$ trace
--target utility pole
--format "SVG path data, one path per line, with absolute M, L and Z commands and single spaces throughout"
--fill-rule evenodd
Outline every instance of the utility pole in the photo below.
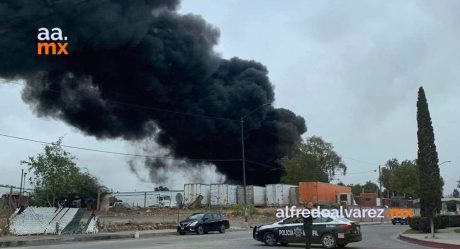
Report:
M 21 172 L 21 178 L 20 185 L 19 198 L 22 194 L 23 181 L 24 173 L 24 169 L 22 169 Z
M 244 219 L 246 223 L 248 222 L 247 205 L 247 199 L 246 180 L 246 176 L 245 161 L 245 157 L 244 138 L 244 121 L 242 116 L 241 119 L 241 133 L 242 151 L 242 158 L 243 176 L 243 188 L 244 206 Z
M 382 189 L 381 178 L 381 167 L 379 164 L 379 197 L 382 198 L 382 191 L 381 187 Z
M 240 120 L 241 128 L 241 132 L 242 152 L 242 158 L 243 178 L 243 187 L 244 207 L 244 218 L 246 225 L 248 221 L 247 201 L 246 179 L 246 175 L 245 156 L 244 137 L 244 118 L 255 112 L 261 108 L 268 105 L 272 105 L 270 103 L 266 103 L 249 112 L 244 116 L 242 116 Z

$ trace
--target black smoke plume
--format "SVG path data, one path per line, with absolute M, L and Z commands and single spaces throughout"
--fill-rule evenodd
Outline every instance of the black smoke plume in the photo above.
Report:
M 136 141 L 155 135 L 155 142 L 170 151 L 172 156 L 185 159 L 241 159 L 240 117 L 265 103 L 274 103 L 273 87 L 268 78 L 266 67 L 258 62 L 236 58 L 222 59 L 213 49 L 219 39 L 219 31 L 204 21 L 200 16 L 178 14 L 178 0 L 33 0 L 2 0 L 0 4 L 0 77 L 8 80 L 23 79 L 26 83 L 23 93 L 23 98 L 38 116 L 57 118 L 77 128 L 86 134 L 104 139 L 119 138 Z M 275 161 L 288 153 L 291 147 L 306 130 L 304 119 L 288 110 L 267 106 L 245 118 L 245 136 L 248 182 L 257 184 L 276 181 L 282 173 Z M 37 55 L 37 34 L 40 27 L 52 28 L 59 27 L 68 38 L 69 55 L 51 56 Z M 229 180 L 241 180 L 241 161 L 190 160 L 191 164 L 214 163 L 219 171 L 225 174 Z M 174 112 L 184 112 L 195 115 L 182 115 Z M 220 117 L 224 119 L 208 118 L 204 116 Z

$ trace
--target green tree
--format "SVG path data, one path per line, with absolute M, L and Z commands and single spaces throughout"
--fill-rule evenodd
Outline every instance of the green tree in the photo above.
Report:
M 62 137 L 56 142 L 45 146 L 44 152 L 28 158 L 20 163 L 29 167 L 29 172 L 33 172 L 33 176 L 29 178 L 31 184 L 35 187 L 33 199 L 36 205 L 53 207 L 57 206 L 58 202 L 64 201 L 70 201 L 76 198 L 97 198 L 99 190 L 102 196 L 108 193 L 108 190 L 100 183 L 98 179 L 87 172 L 82 173 L 75 163 L 76 158 L 62 148 Z
M 346 186 L 351 187 L 352 193 L 355 196 L 359 196 L 364 190 L 363 186 L 360 184 L 350 184 Z
M 342 159 L 334 150 L 333 144 L 324 141 L 321 137 L 313 136 L 298 144 L 294 150 L 291 156 L 281 159 L 280 162 L 286 174 L 281 179 L 282 183 L 297 184 L 302 181 L 312 181 L 329 182 L 334 179 L 337 174 L 345 175 L 347 168 Z
M 438 155 L 436 149 L 434 133 L 433 129 L 427 101 L 424 90 L 421 86 L 418 93 L 417 110 L 417 121 L 418 129 L 417 133 L 418 143 L 418 152 L 417 165 L 419 170 L 420 198 L 421 216 L 430 218 L 432 238 L 434 238 L 434 226 L 433 219 L 438 214 L 441 209 L 442 185 L 438 162 Z
M 377 184 L 369 180 L 369 181 L 366 182 L 363 186 L 364 192 L 367 193 L 378 193 L 379 187 Z
M 76 187 L 75 195 L 81 198 L 97 199 L 98 195 L 98 191 L 101 199 L 102 198 L 108 194 L 110 193 L 110 192 L 107 187 L 106 187 L 102 184 L 98 178 L 92 175 L 87 171 L 83 172 L 82 173 L 81 170 L 79 175 L 80 179 L 79 183 Z
M 358 196 L 362 194 L 360 193 L 378 193 L 379 186 L 375 183 L 369 180 L 364 184 L 363 185 L 359 184 L 351 184 L 346 186 L 351 187 L 352 193 L 354 196 Z
M 419 195 L 419 179 L 418 168 L 415 161 L 411 160 L 405 160 L 400 163 L 397 159 L 392 159 L 387 161 L 387 162 L 381 170 L 381 174 L 380 178 L 382 185 L 386 190 L 384 196 L 390 197 L 390 193 L 393 195 L 403 195 L 407 197 L 417 198 Z
M 392 187 L 391 182 L 394 177 L 394 173 L 395 171 L 400 165 L 397 159 L 393 157 L 393 159 L 387 161 L 385 165 L 381 168 L 381 172 L 379 180 L 382 184 L 382 186 L 386 189 L 387 197 L 391 197 L 389 195 L 390 192 L 396 192 L 396 190 Z
M 460 192 L 456 189 L 454 189 L 453 192 L 452 196 L 455 198 L 459 198 L 460 196 Z
M 390 180 L 390 184 L 392 191 L 399 195 L 403 195 L 407 197 L 415 198 L 419 198 L 419 186 L 420 188 L 419 179 L 419 175 L 417 166 L 415 161 L 407 160 L 401 162 L 401 164 L 393 170 L 392 178 Z
M 155 191 L 166 191 L 170 190 L 166 187 L 160 186 L 159 187 L 155 187 L 154 190 Z

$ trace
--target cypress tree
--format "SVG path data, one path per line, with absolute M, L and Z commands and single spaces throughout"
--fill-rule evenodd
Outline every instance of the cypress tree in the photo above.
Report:
M 430 218 L 432 236 L 434 237 L 434 231 L 433 218 L 441 211 L 442 185 L 442 181 L 440 177 L 440 173 L 433 129 L 430 115 L 427 101 L 424 90 L 421 86 L 418 91 L 417 112 L 417 121 L 418 129 L 417 133 L 418 143 L 418 153 L 417 164 L 419 172 L 420 192 L 420 198 L 421 216 Z

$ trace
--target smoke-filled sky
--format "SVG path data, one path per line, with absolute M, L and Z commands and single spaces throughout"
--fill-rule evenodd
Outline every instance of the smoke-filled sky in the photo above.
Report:
M 454 128 L 459 126 L 460 87 L 456 80 L 460 63 L 460 52 L 457 48 L 460 34 L 457 30 L 460 19 L 455 11 L 460 3 L 445 0 L 442 4 L 426 1 L 387 1 L 383 2 L 359 1 L 350 2 L 328 1 L 292 1 L 288 4 L 274 1 L 184 1 L 178 10 L 180 14 L 191 13 L 201 15 L 206 22 L 217 28 L 220 35 L 214 51 L 226 60 L 236 56 L 245 60 L 254 60 L 266 66 L 270 81 L 274 86 L 275 108 L 286 108 L 305 118 L 308 129 L 304 136 L 319 135 L 335 145 L 337 152 L 343 156 L 348 168 L 348 174 L 340 179 L 346 183 L 362 183 L 369 179 L 376 180 L 378 174 L 372 171 L 390 158 L 415 159 L 417 149 L 415 108 L 417 89 L 420 85 L 424 86 L 429 103 L 440 161 L 453 161 L 441 166 L 441 173 L 446 183 L 444 193 L 451 193 L 458 178 L 460 135 Z M 0 84 L 0 133 L 51 141 L 63 135 L 65 144 L 122 152 L 145 153 L 146 148 L 120 138 L 140 135 L 138 129 L 128 130 L 120 136 L 119 130 L 109 129 L 101 137 L 120 137 L 113 139 L 98 140 L 81 132 L 93 128 L 66 124 L 59 119 L 72 123 L 72 115 L 66 119 L 53 114 L 40 118 L 32 112 L 29 104 L 34 102 L 41 89 L 31 92 L 25 103 L 21 92 L 25 83 L 17 84 Z M 136 173 L 147 182 L 140 182 L 136 174 L 132 173 L 133 159 L 128 157 L 71 150 L 79 159 L 80 165 L 102 179 L 104 183 L 115 190 L 137 190 L 149 188 L 149 172 L 137 162 Z M 41 150 L 41 145 L 0 137 L 0 170 L 0 183 L 19 185 L 20 166 L 18 161 Z M 206 175 L 216 181 L 220 178 L 207 166 Z M 196 173 L 180 174 L 172 185 L 180 187 L 182 177 Z M 263 77 L 255 82 L 265 82 L 262 72 L 247 77 Z M 261 103 L 274 97 L 268 94 L 256 102 Z M 117 128 L 132 127 L 122 122 Z M 210 66 L 199 70 L 216 70 Z M 36 114 L 45 114 L 39 109 L 35 109 Z M 83 86 L 79 91 L 91 91 Z M 144 120 L 138 115 L 130 118 Z M 230 109 L 222 108 L 224 114 Z

